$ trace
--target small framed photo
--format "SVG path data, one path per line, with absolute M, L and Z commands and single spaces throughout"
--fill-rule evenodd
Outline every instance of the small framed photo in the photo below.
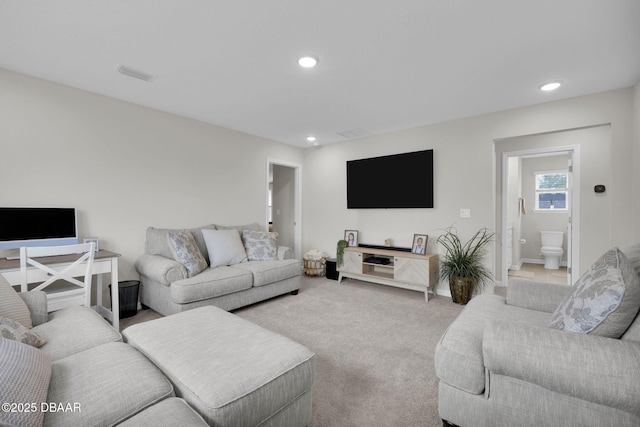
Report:
M 358 245 L 358 231 L 356 230 L 345 230 L 344 238 L 347 242 L 347 246 L 357 247 Z
M 414 234 L 413 239 L 412 249 L 411 252 L 416 254 L 420 254 L 422 255 L 426 254 L 426 248 L 428 237 L 426 234 Z
M 83 243 L 89 243 L 94 242 L 95 244 L 95 252 L 99 251 L 99 238 L 97 237 L 86 237 L 88 238 L 83 238 Z

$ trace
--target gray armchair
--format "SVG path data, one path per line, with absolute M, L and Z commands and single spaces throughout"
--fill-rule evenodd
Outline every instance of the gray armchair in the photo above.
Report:
M 552 314 L 572 287 L 524 280 L 510 280 L 506 299 L 496 295 L 481 295 L 473 298 L 444 334 L 436 348 L 436 371 L 439 378 L 439 413 L 445 425 L 483 426 L 640 426 L 640 315 L 636 318 L 620 339 L 550 329 L 548 325 Z M 634 250 L 623 251 L 637 268 L 640 259 L 637 244 Z

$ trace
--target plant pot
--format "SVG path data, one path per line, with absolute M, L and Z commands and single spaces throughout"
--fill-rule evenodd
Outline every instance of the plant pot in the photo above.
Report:
M 460 277 L 456 276 L 450 278 L 449 284 L 453 302 L 458 304 L 465 305 L 468 303 L 472 296 L 473 291 L 474 287 L 474 281 L 472 278 Z

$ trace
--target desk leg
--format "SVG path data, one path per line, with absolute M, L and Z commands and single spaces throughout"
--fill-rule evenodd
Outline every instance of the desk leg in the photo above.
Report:
M 119 297 L 118 274 L 118 260 L 115 256 L 112 260 L 111 277 L 111 296 L 112 306 L 111 310 L 112 314 L 112 325 L 115 329 L 119 331 Z

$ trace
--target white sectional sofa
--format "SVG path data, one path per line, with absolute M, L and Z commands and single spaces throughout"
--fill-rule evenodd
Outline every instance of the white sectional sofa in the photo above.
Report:
M 131 326 L 123 331 L 127 341 L 100 316 L 90 308 L 82 306 L 68 308 L 47 314 L 47 296 L 41 291 L 18 293 L 0 276 L 0 426 L 175 426 L 195 427 L 211 425 L 218 427 L 253 426 L 275 427 L 280 426 L 305 427 L 312 420 L 312 391 L 315 375 L 315 354 L 303 346 L 218 308 L 209 306 Z

